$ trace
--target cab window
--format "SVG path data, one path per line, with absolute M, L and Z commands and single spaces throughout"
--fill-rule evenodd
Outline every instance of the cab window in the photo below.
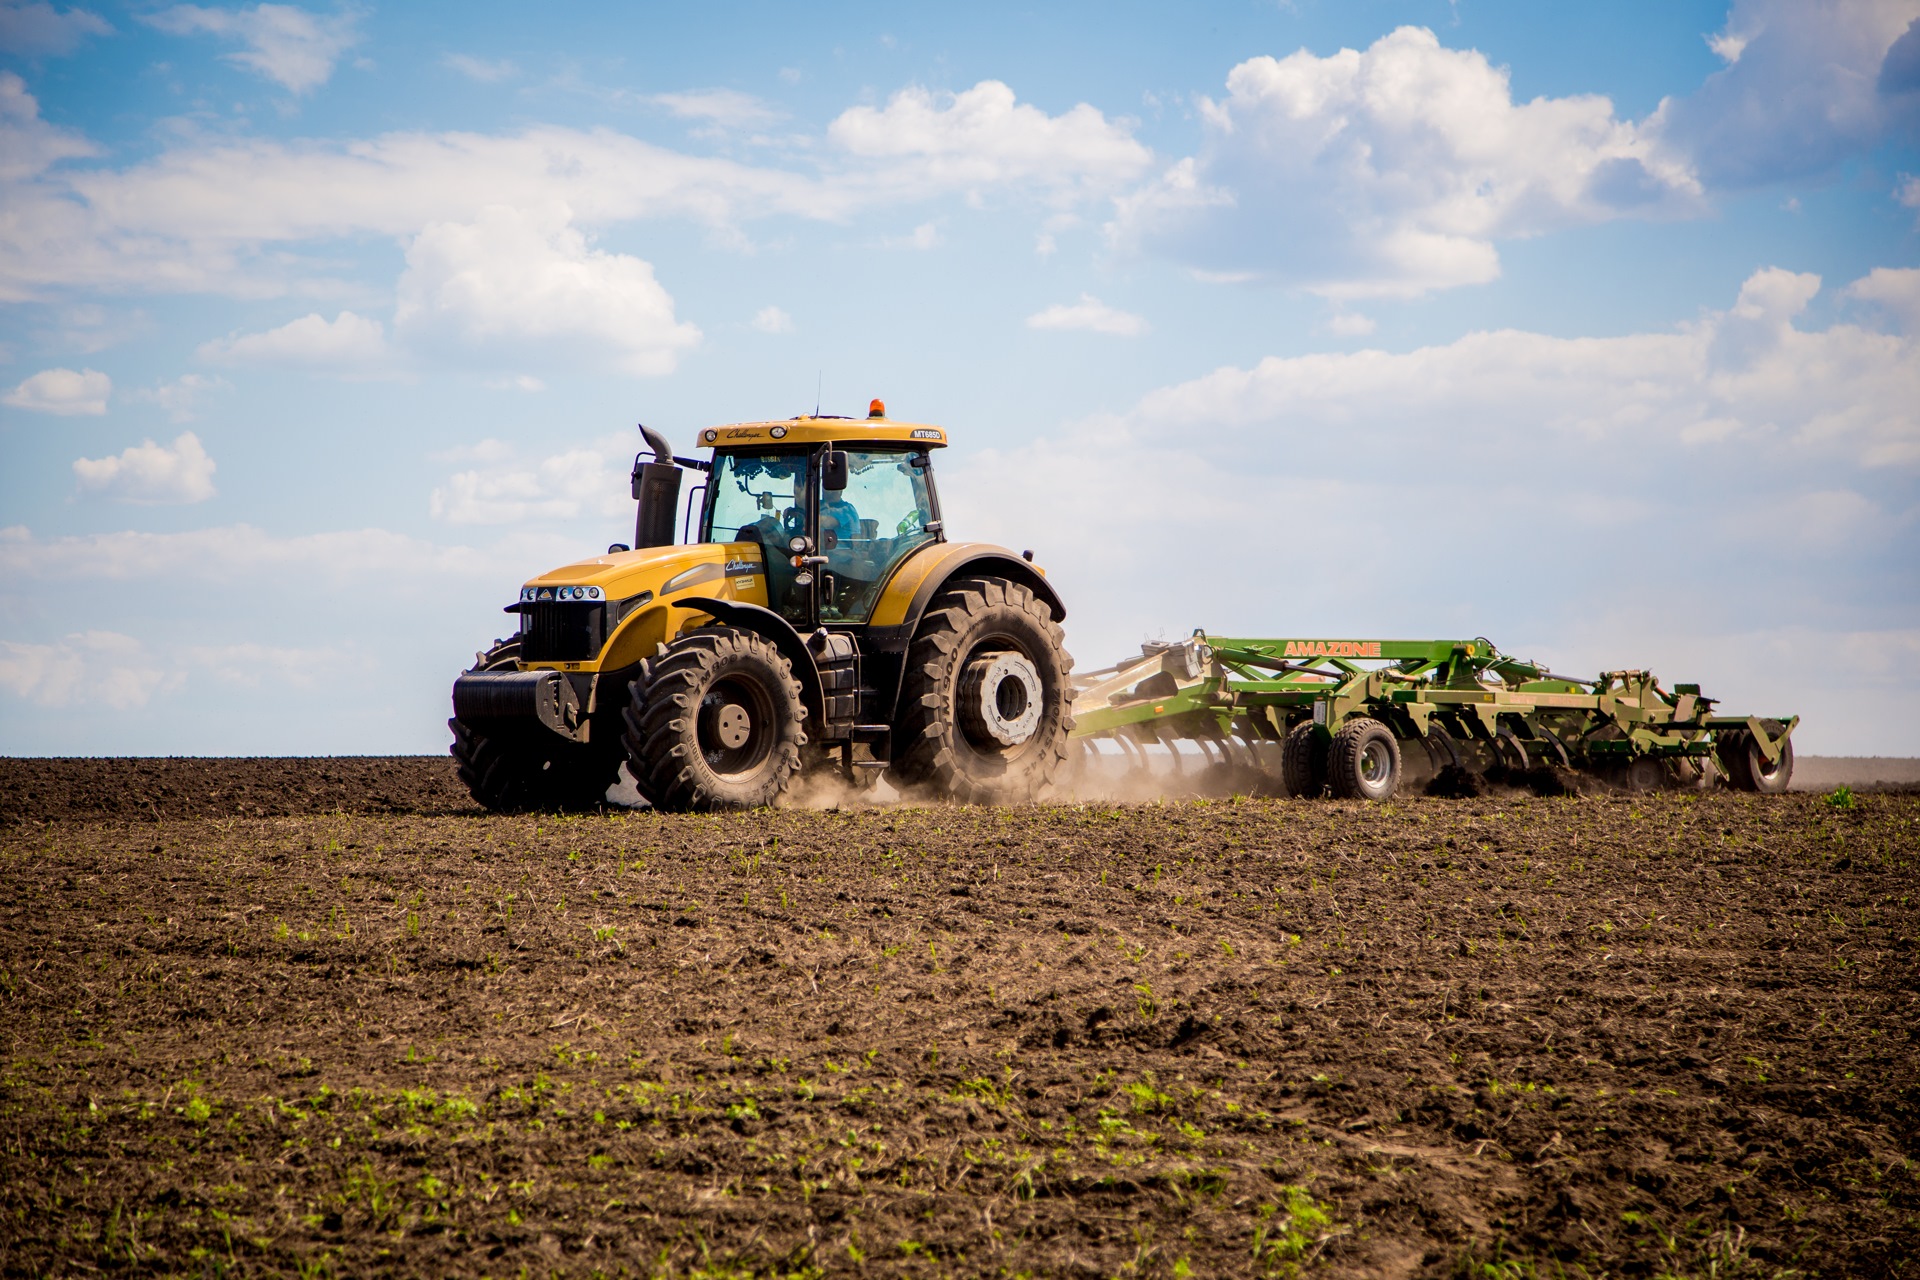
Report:
M 900 450 L 848 450 L 849 478 L 846 490 L 822 492 L 819 512 L 820 546 L 831 580 L 821 602 L 823 621 L 864 622 L 873 610 L 879 592 L 894 565 L 938 535 L 927 527 L 936 519 L 925 467 L 912 465 L 925 457 Z
M 812 625 L 809 592 L 795 589 L 796 572 L 787 547 L 791 538 L 808 534 L 808 497 L 809 455 L 805 452 L 774 454 L 717 454 L 709 480 L 710 492 L 702 538 L 705 543 L 752 542 L 760 544 L 768 577 L 769 605 L 798 626 Z

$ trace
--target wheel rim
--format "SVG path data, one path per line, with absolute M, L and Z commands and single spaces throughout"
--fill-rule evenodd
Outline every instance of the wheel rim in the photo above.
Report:
M 1043 686 L 1037 666 L 1023 653 L 1013 649 L 989 650 L 977 649 L 963 665 L 956 696 L 962 733 L 971 747 L 989 754 L 1013 754 L 1035 738 L 1044 704 Z
M 724 777 L 737 777 L 752 773 L 772 755 L 774 711 L 772 697 L 755 681 L 731 677 L 714 683 L 702 699 L 697 720 L 697 739 L 702 756 L 713 771 Z
M 1358 765 L 1362 783 L 1371 789 L 1383 785 L 1391 773 L 1391 764 L 1386 744 L 1376 739 L 1367 743 L 1360 754 Z

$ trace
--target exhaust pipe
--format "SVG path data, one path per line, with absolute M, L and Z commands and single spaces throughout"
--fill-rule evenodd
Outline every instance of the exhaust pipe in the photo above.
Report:
M 647 463 L 637 454 L 631 477 L 631 493 L 638 503 L 634 546 L 635 550 L 674 545 L 682 471 L 675 464 L 671 447 L 661 434 L 640 423 L 639 429 L 646 443 L 654 451 L 655 460 Z

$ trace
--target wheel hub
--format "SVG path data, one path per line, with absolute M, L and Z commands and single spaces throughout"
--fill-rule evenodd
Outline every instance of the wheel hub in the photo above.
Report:
M 1005 747 L 1017 746 L 1032 738 L 1039 724 L 1044 696 L 1039 672 L 1033 663 L 1022 654 L 1009 651 L 976 656 L 964 667 L 959 685 L 958 708 L 962 726 L 969 738 L 982 744 L 995 743 Z
M 721 745 L 730 750 L 743 746 L 750 738 L 752 731 L 751 716 L 747 709 L 736 703 L 729 702 L 718 708 L 714 718 L 715 735 Z

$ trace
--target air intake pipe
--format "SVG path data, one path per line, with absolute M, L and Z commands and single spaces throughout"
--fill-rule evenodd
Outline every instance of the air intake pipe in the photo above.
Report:
M 634 549 L 674 545 L 682 471 L 675 465 L 671 447 L 663 436 L 641 423 L 639 429 L 646 443 L 654 451 L 655 459 L 650 462 L 642 460 L 644 455 L 637 455 L 631 477 L 632 495 L 638 502 Z

